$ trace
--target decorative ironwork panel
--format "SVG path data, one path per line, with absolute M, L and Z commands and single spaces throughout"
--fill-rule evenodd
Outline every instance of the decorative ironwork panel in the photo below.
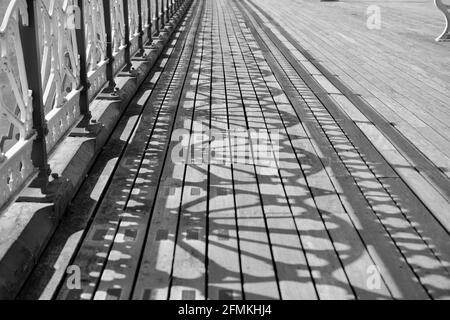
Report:
M 43 100 L 45 108 L 45 113 L 49 131 L 47 138 L 47 146 L 48 150 L 52 150 L 58 142 L 75 123 L 80 117 L 79 101 L 80 93 L 80 66 L 76 35 L 76 27 L 72 20 L 76 6 L 75 0 L 36 0 L 38 13 L 38 22 L 40 46 L 40 51 L 42 59 L 41 72 L 41 78 L 43 89 Z
M 21 38 L 20 33 L 20 23 L 28 26 L 27 4 L 25 0 L 12 0 L 9 5 L 0 29 L 0 52 L 1 56 L 0 79 L 0 196 L 0 207 L 4 205 L 21 187 L 35 171 L 31 158 L 33 142 L 36 136 L 32 124 L 32 93 L 29 88 L 28 84 Z
M 129 38 L 130 44 L 130 54 L 132 55 L 136 53 L 139 49 L 139 40 L 141 29 L 140 31 L 139 24 L 139 18 L 140 12 L 137 0 L 128 0 L 128 6 L 129 18 L 128 16 L 130 34 Z
M 125 51 L 126 47 L 125 34 L 125 29 L 124 10 L 123 0 L 111 0 L 111 19 L 112 35 L 112 39 L 113 59 L 114 57 L 113 66 L 113 71 L 115 75 L 125 64 Z
M 90 102 L 107 82 L 106 73 L 106 66 L 109 61 L 106 55 L 106 51 L 107 47 L 106 38 L 105 21 L 103 4 L 103 0 L 84 0 L 84 13 L 86 45 L 86 60 L 88 81 L 90 85 L 88 91 L 89 102 Z

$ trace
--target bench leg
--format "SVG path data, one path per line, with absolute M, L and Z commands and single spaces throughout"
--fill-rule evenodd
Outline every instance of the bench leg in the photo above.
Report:
M 445 4 L 440 0 L 435 0 L 435 5 L 441 10 L 444 15 L 446 19 L 446 26 L 444 32 L 435 40 L 439 42 L 450 41 L 450 5 Z

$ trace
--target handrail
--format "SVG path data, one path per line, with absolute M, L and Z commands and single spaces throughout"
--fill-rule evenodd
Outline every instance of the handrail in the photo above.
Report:
M 139 49 L 139 39 L 142 31 L 139 24 L 140 15 L 142 13 L 138 7 L 138 0 L 128 0 L 129 22 L 129 40 L 131 45 L 130 50 L 131 55 L 135 54 Z
M 109 62 L 106 51 L 107 47 L 103 0 L 85 0 L 84 2 L 85 34 L 87 69 L 87 75 L 89 84 L 88 93 L 88 98 L 90 102 L 95 96 L 99 92 L 106 82 L 106 66 Z
M 130 62 L 130 58 L 143 49 L 144 44 L 152 40 L 152 33 L 157 34 L 159 30 L 182 4 L 183 0 L 11 0 L 0 28 L 0 209 L 8 204 L 37 172 L 46 179 L 39 180 L 44 190 L 49 179 L 48 158 L 68 132 L 85 116 L 89 113 L 89 106 L 85 107 L 106 87 L 114 84 L 114 76 L 122 70 Z
M 75 27 L 71 28 L 67 24 L 69 17 L 68 9 L 75 6 L 75 0 L 35 0 L 38 11 L 38 29 L 40 33 L 39 45 L 40 53 L 42 58 L 41 65 L 41 83 L 43 87 L 43 101 L 45 109 L 45 115 L 49 131 L 47 137 L 47 149 L 52 150 L 69 129 L 78 121 L 81 116 L 79 105 L 80 93 L 80 64 L 77 44 L 76 39 L 76 31 Z

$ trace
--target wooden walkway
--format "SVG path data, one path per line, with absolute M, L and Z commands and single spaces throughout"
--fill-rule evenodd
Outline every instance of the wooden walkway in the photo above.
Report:
M 294 43 L 296 48 L 310 53 L 315 58 L 313 64 L 320 64 L 332 75 L 336 75 L 353 93 L 361 96 L 382 117 L 394 127 L 432 162 L 442 172 L 450 178 L 450 114 L 449 110 L 450 98 L 450 43 L 437 43 L 433 40 L 443 31 L 445 20 L 441 13 L 434 5 L 432 0 L 409 1 L 343 0 L 336 2 L 318 2 L 314 0 L 283 0 L 278 3 L 269 0 L 251 1 L 272 23 Z M 380 29 L 369 29 L 366 25 L 371 12 L 370 6 L 378 8 L 381 20 Z M 403 141 L 394 143 L 398 149 L 408 149 Z
M 64 299 L 403 299 L 450 299 L 450 225 L 449 182 L 446 173 L 416 149 L 399 150 L 393 142 L 409 141 L 382 117 L 366 111 L 367 106 L 312 64 L 314 60 L 283 35 L 280 28 L 249 1 L 196 0 L 175 38 L 121 120 L 72 205 L 68 214 L 19 298 Z M 434 99 L 444 99 L 448 92 L 438 89 Z M 78 267 L 81 272 L 81 289 L 75 286 Z M 419 171 L 413 161 L 417 161 L 428 170 Z M 257 3 L 268 7 L 272 2 L 263 0 Z M 442 144 L 441 152 L 450 151 Z

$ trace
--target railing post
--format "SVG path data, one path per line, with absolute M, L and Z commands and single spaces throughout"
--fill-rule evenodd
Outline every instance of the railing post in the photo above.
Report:
M 151 16 L 152 11 L 151 0 L 143 0 L 148 2 L 148 17 L 149 21 L 148 22 L 149 26 L 148 31 L 148 35 L 149 43 L 151 44 L 153 39 L 152 37 L 153 23 L 152 14 Z
M 139 42 L 139 47 L 141 52 L 144 52 L 143 36 L 144 32 L 144 25 L 142 13 L 142 1 L 147 1 L 145 0 L 137 0 L 138 9 L 139 17 L 138 21 L 139 37 L 138 44 Z
M 125 42 L 126 47 L 125 50 L 125 61 L 127 66 L 130 67 L 131 65 L 131 56 L 130 51 L 131 47 L 130 36 L 130 27 L 129 23 L 130 15 L 128 3 L 128 0 L 123 0 L 123 10 L 124 18 Z
M 82 87 L 80 94 L 80 111 L 82 115 L 90 115 L 89 106 L 89 101 L 88 92 L 90 85 L 88 81 L 88 76 L 86 50 L 85 17 L 84 18 L 85 8 L 84 4 L 85 0 L 78 0 L 78 12 L 80 16 L 78 17 L 80 25 L 75 27 L 77 28 L 76 31 L 77 44 L 79 53 L 80 65 L 80 87 Z M 75 19 L 77 12 L 72 12 Z
M 103 0 L 104 15 L 105 19 L 106 42 L 107 46 L 106 47 L 106 56 L 108 60 L 106 71 L 106 75 L 108 83 L 108 91 L 113 91 L 116 85 L 114 78 L 114 74 L 113 65 L 114 61 L 113 52 L 112 26 L 111 19 L 111 4 L 110 0 Z
M 33 145 L 32 157 L 33 165 L 39 169 L 39 177 L 40 187 L 44 190 L 46 189 L 50 172 L 46 142 L 46 137 L 48 133 L 48 129 L 45 117 L 45 109 L 43 101 L 43 92 L 41 78 L 41 59 L 39 43 L 38 11 L 34 0 L 27 0 L 28 11 L 29 15 L 29 22 L 28 26 L 21 26 L 21 35 L 23 43 L 23 49 L 26 54 L 25 66 L 29 88 L 32 92 L 32 104 L 33 110 L 32 114 L 33 122 L 33 128 L 37 135 Z
M 155 5 L 154 12 L 154 19 L 153 17 L 155 33 L 156 36 L 159 35 L 160 25 L 159 6 L 159 0 L 154 0 Z
M 160 8 L 161 6 L 159 14 L 160 16 L 160 30 L 162 30 L 163 29 L 165 25 L 164 8 L 164 0 L 160 0 Z
M 170 19 L 171 15 L 170 13 L 171 11 L 170 0 L 166 0 L 166 11 L 165 9 L 166 17 L 166 23 L 168 23 Z

